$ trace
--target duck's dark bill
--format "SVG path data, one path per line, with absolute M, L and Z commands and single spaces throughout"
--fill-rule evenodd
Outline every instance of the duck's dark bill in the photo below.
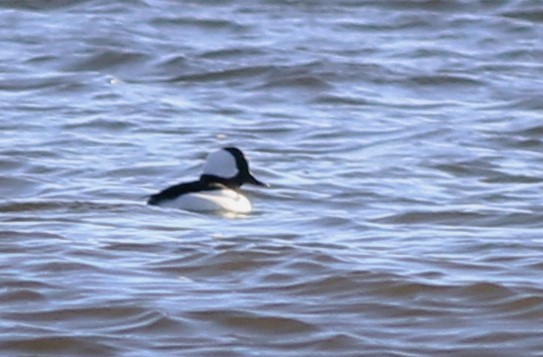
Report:
M 269 187 L 269 185 L 258 180 L 251 174 L 250 173 L 248 183 L 256 185 L 265 187 Z

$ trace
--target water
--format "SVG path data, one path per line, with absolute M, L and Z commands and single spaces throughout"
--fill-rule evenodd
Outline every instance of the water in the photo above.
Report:
M 0 220 L 0 351 L 7 356 L 113 355 L 124 356 L 188 355 L 195 356 L 423 356 L 428 355 L 501 356 L 541 355 L 543 348 L 543 221 L 541 198 L 543 183 L 543 92 L 543 5 L 538 1 L 262 1 L 178 2 L 165 0 L 121 2 L 95 1 L 33 1 L 1 2 L 0 111 Z M 255 175 L 273 186 L 269 189 L 247 187 L 256 211 L 239 217 L 190 213 L 145 206 L 147 196 L 173 183 L 197 178 L 207 153 L 227 145 L 237 145 L 248 154 Z

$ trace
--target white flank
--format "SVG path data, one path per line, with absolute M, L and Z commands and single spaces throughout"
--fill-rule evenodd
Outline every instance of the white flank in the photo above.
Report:
M 206 191 L 184 194 L 173 200 L 166 200 L 160 203 L 160 207 L 168 207 L 192 211 L 198 211 L 202 212 L 211 211 L 222 211 L 238 213 L 248 213 L 252 211 L 252 206 L 249 200 L 244 196 L 232 190 L 215 190 L 211 191 Z

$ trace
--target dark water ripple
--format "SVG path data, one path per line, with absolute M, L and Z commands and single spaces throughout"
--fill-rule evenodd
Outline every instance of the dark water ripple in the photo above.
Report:
M 481 356 L 534 356 L 542 353 L 543 277 L 541 119 L 542 7 L 535 1 L 308 1 L 233 1 L 186 3 L 163 1 L 106 2 L 102 0 L 37 2 L 25 1 L 0 3 L 0 189 L 3 199 L 0 203 L 0 353 L 19 356 L 99 355 L 296 356 L 395 356 L 444 355 Z M 163 210 L 143 205 L 149 193 L 184 178 L 196 177 L 207 152 L 232 143 L 248 153 L 255 173 L 273 187 L 268 190 L 247 189 L 257 210 L 249 216 L 235 217 Z

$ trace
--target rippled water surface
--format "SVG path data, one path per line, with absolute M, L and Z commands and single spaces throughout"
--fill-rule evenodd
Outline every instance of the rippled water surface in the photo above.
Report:
M 7 356 L 117 355 L 122 356 L 429 356 L 530 356 L 543 352 L 543 99 L 543 5 L 539 0 L 259 1 L 37 1 L 1 1 L 0 6 L 0 217 L 0 353 Z M 247 187 L 256 210 L 248 216 L 209 215 L 145 206 L 147 196 L 171 184 L 198 177 L 206 154 L 224 145 L 235 145 L 247 152 L 255 175 L 273 186 L 268 189 Z

